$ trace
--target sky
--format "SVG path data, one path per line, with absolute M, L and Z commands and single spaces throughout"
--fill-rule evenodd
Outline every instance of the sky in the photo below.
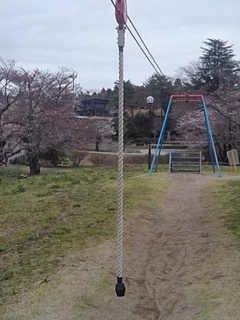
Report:
M 82 86 L 83 90 L 100 90 L 104 88 L 113 88 L 115 82 L 118 78 L 118 64 L 117 23 L 115 19 L 114 8 L 110 0 L 0 0 L 0 57 L 4 60 L 15 60 L 18 65 L 30 71 L 36 68 L 43 70 L 57 71 L 62 67 L 68 68 L 78 74 L 77 81 Z M 200 57 L 202 52 L 203 43 L 207 38 L 225 40 L 229 46 L 233 44 L 235 58 L 240 61 L 240 41 L 239 37 L 240 23 L 240 0 L 185 0 L 181 1 L 177 0 L 127 0 L 128 14 L 158 64 L 165 75 L 173 78 L 177 76 L 180 67 L 185 67 Z M 142 52 L 129 32 L 127 30 L 125 36 L 124 61 L 124 79 L 129 80 L 136 85 L 140 85 L 152 75 L 155 71 Z M 128 26 L 132 29 L 128 21 Z

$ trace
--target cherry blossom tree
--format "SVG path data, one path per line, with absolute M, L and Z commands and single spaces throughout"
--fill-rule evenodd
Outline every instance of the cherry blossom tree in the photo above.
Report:
M 214 140 L 219 157 L 222 162 L 227 162 L 227 151 L 233 148 L 240 149 L 240 142 L 239 138 L 240 134 L 240 93 L 239 91 L 240 79 L 233 86 L 223 90 L 219 88 L 213 95 L 207 95 L 205 98 L 209 120 Z M 206 128 L 204 120 L 200 105 L 190 112 L 185 113 L 178 119 L 177 124 L 178 138 L 186 141 L 186 142 L 199 147 L 207 147 L 208 142 L 206 132 Z
M 240 150 L 240 94 L 239 90 L 240 82 L 240 78 L 235 78 L 235 84 L 232 86 L 230 86 L 226 89 L 222 89 L 220 88 L 212 95 L 207 96 L 206 99 L 210 109 L 213 115 L 213 128 L 215 136 L 215 141 L 219 151 L 219 155 L 222 161 L 227 161 L 227 151 L 235 148 Z
M 15 94 L 11 104 L 11 108 L 8 108 L 2 117 L 2 129 L 4 126 L 3 134 L 8 137 L 4 141 L 5 154 L 10 155 L 16 150 L 23 149 L 27 151 L 27 156 L 30 169 L 30 174 L 40 174 L 39 153 L 49 148 L 61 151 L 66 151 L 72 148 L 88 149 L 90 141 L 94 140 L 95 129 L 93 124 L 88 121 L 82 121 L 74 116 L 74 105 L 75 101 L 74 86 L 75 77 L 72 72 L 66 69 L 62 69 L 56 73 L 52 73 L 48 71 L 41 71 L 37 69 L 29 72 L 22 68 L 14 70 L 14 86 L 11 87 Z
M 240 74 L 239 61 L 235 60 L 235 56 L 233 50 L 233 45 L 227 45 L 227 41 L 223 41 L 218 39 L 208 39 L 204 43 L 203 52 L 198 61 L 192 63 L 187 67 L 181 69 L 181 80 L 186 93 L 195 94 L 200 94 L 204 95 L 207 107 L 209 119 L 218 155 L 221 161 L 227 162 L 227 151 L 233 148 L 240 148 L 239 142 L 240 106 L 240 95 L 239 91 L 240 83 Z M 192 143 L 196 145 L 203 146 L 207 146 L 206 131 L 201 110 L 201 106 L 191 111 L 184 112 L 177 118 L 177 130 L 178 138 Z
M 15 61 L 4 61 L 0 58 L 0 163 L 4 163 L 5 160 L 4 149 L 7 145 L 12 133 L 10 126 L 10 124 L 7 120 L 5 115 L 9 112 L 11 108 L 16 105 L 19 97 L 19 89 L 15 82 L 16 78 Z

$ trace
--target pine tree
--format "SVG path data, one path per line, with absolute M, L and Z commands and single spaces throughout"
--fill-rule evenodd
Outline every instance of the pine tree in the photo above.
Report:
M 173 92 L 173 88 L 172 84 L 170 80 L 164 76 L 159 76 L 158 74 L 154 74 L 148 78 L 143 84 L 146 89 L 148 93 L 148 95 L 152 95 L 155 99 L 154 104 L 159 106 L 163 109 L 165 109 L 170 96 Z
M 233 80 L 233 75 L 237 73 L 239 70 L 237 62 L 234 60 L 233 45 L 227 45 L 227 41 L 223 41 L 219 39 L 208 39 L 204 43 L 207 47 L 201 47 L 204 53 L 200 57 L 200 64 L 195 81 L 195 86 L 200 87 L 205 86 L 208 92 L 212 92 L 218 89 L 220 86 L 225 87 L 232 84 L 231 83 Z

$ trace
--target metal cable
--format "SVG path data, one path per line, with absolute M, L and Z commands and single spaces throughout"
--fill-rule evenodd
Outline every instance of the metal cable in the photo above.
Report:
M 129 32 L 147 59 L 155 71 L 159 76 L 165 76 L 154 58 L 153 57 L 139 33 L 133 23 L 129 16 L 127 14 L 127 17 L 132 25 L 135 31 L 142 42 L 148 53 L 154 62 L 154 63 L 151 60 L 133 33 L 130 28 L 126 25 L 126 27 Z M 114 7 L 116 10 L 116 5 L 115 5 L 113 0 L 110 0 Z M 157 67 L 157 69 L 154 64 L 155 63 Z
M 132 36 L 139 47 L 145 56 L 152 66 L 156 73 L 160 76 L 161 76 L 163 75 L 159 73 L 159 72 L 150 59 L 147 55 L 146 53 L 139 42 L 136 38 L 133 33 L 127 25 L 126 26 L 126 27 L 129 32 Z
M 157 67 L 162 76 L 164 76 L 165 78 L 165 76 L 158 64 L 149 50 L 143 39 L 133 23 L 129 16 L 128 17 L 127 15 L 128 19 L 133 27 L 138 36 L 146 49 L 152 59 Z

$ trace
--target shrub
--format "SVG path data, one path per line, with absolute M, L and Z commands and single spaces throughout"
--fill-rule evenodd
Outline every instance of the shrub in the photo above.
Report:
M 72 166 L 77 167 L 78 167 L 80 163 L 86 156 L 86 152 L 82 151 L 74 150 L 76 151 L 74 151 L 69 154 L 69 158 L 72 164 Z

